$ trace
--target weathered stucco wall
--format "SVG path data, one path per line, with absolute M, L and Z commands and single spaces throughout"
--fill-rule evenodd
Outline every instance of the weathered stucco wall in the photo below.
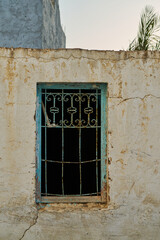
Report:
M 0 49 L 0 67 L 1 71 L 0 78 L 0 131 L 1 135 L 0 146 L 0 239 L 5 240 L 22 239 L 26 240 L 59 239 L 86 239 L 131 240 L 136 239 L 153 240 L 159 240 L 160 232 L 160 126 L 160 52 L 127 52 L 72 50 L 50 50 Z M 36 82 L 108 82 L 108 124 L 108 204 L 104 205 L 88 204 L 63 204 L 35 205 L 35 154 L 36 124 L 35 120 L 36 100 Z
M 65 35 L 62 29 L 60 21 L 59 5 L 57 0 L 54 3 L 54 7 L 50 0 L 17 0 L 0 0 L 0 47 L 12 47 L 35 48 L 65 48 Z

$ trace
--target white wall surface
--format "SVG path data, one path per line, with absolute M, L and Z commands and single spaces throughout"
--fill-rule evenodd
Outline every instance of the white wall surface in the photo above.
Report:
M 135 240 L 139 239 L 146 240 L 160 240 L 160 234 L 160 105 L 160 52 L 123 52 L 75 50 L 50 50 L 10 49 L 0 48 L 0 131 L 1 135 L 0 140 L 0 240 L 14 240 L 19 239 L 32 240 L 59 240 L 63 239 L 68 240 L 90 239 L 101 240 Z M 35 205 L 35 167 L 36 159 L 35 155 L 36 131 L 35 113 L 36 109 L 36 82 L 108 82 L 108 136 L 108 204 L 59 204 Z

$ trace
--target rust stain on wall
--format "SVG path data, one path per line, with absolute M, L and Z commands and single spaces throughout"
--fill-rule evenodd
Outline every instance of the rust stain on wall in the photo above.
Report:
M 155 198 L 153 195 L 149 194 L 148 194 L 143 201 L 143 204 L 151 204 L 155 206 L 160 206 L 160 201 L 159 201 L 156 199 Z
M 119 89 L 119 95 L 117 96 L 121 97 L 122 95 L 122 82 L 120 82 L 118 83 Z
M 66 67 L 66 63 L 64 62 L 62 62 L 61 67 L 64 68 Z

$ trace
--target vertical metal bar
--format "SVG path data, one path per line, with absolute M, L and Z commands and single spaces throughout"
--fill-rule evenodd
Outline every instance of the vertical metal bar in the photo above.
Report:
M 96 88 L 96 184 L 97 196 L 98 194 L 98 160 L 97 162 L 98 158 L 98 91 Z
M 46 115 L 45 113 L 45 194 L 47 197 L 47 128 L 46 125 L 47 127 L 47 122 Z M 47 112 L 47 108 L 46 97 L 46 88 L 45 90 L 45 112 Z
M 62 195 L 64 195 L 64 128 L 63 124 L 64 118 L 64 100 L 63 102 L 64 95 L 64 91 L 62 88 Z
M 79 120 L 80 124 L 79 129 L 79 164 L 80 178 L 80 196 L 82 193 L 82 175 L 81 160 L 81 90 L 79 90 Z
M 71 95 L 71 108 L 73 108 L 73 96 L 75 95 Z M 71 125 L 73 125 L 73 113 L 71 113 Z
M 55 109 L 55 106 L 56 96 L 53 96 L 53 106 Z M 55 124 L 55 113 L 53 113 L 53 124 Z
M 88 96 L 88 109 L 90 106 L 90 96 Z M 88 125 L 90 125 L 90 112 L 88 115 Z
M 42 165 L 41 158 L 41 139 L 42 135 L 41 130 L 42 132 L 41 121 L 42 123 L 41 119 L 42 115 L 41 110 L 42 112 L 41 105 L 42 99 L 41 88 L 38 83 L 37 86 L 37 98 L 36 115 L 36 160 L 37 158 L 36 165 L 37 169 L 36 170 L 36 201 L 37 203 L 41 202 L 41 163 Z
M 107 158 L 107 116 L 106 112 L 107 108 L 107 85 L 105 84 L 104 83 L 101 87 L 101 192 L 102 202 L 105 202 L 107 199 L 107 164 L 106 166 Z

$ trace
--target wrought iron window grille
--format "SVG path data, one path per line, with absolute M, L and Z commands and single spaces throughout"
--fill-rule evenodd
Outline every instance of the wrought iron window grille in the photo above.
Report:
M 106 100 L 107 94 L 107 88 L 106 84 L 49 84 L 39 83 L 37 86 L 37 100 L 36 121 L 37 127 L 36 131 L 37 135 L 37 145 L 36 149 L 37 161 L 37 169 L 36 178 L 37 182 L 36 201 L 45 203 L 52 202 L 106 202 L 106 132 L 107 127 L 106 116 L 106 108 L 107 104 Z

